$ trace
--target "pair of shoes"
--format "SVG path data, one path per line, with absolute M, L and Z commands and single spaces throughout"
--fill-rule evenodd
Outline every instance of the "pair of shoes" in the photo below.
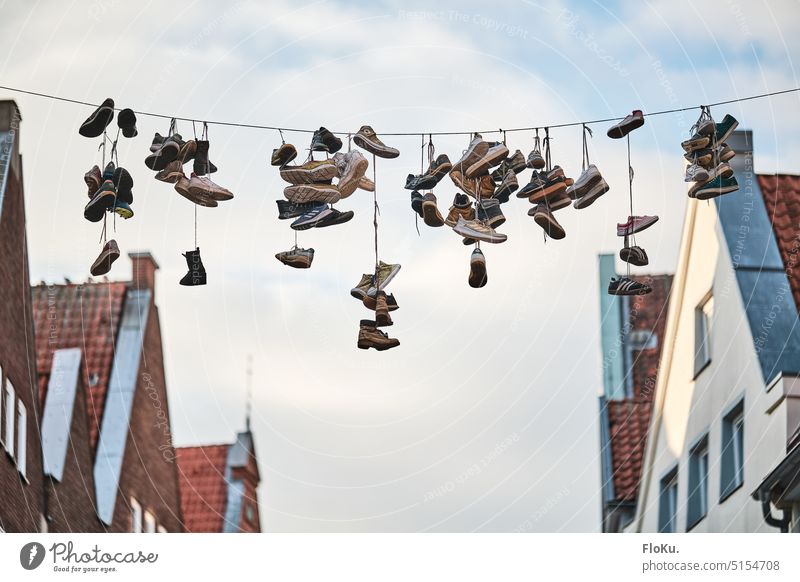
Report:
M 692 128 L 692 134 L 690 138 L 682 142 L 681 146 L 688 155 L 702 150 L 709 147 L 715 147 L 720 144 L 724 143 L 738 126 L 738 122 L 733 116 L 726 114 L 721 122 L 715 123 L 708 113 L 704 111 L 699 119 Z
M 634 130 L 640 127 L 644 124 L 644 117 L 641 110 L 634 110 L 631 114 L 627 116 L 621 121 L 609 128 L 607 132 L 608 137 L 615 139 L 619 139 L 624 137 Z
M 92 222 L 99 222 L 103 218 L 105 211 L 112 211 L 126 219 L 131 218 L 134 214 L 130 206 L 133 202 L 133 180 L 129 172 L 123 167 L 115 167 L 114 162 L 109 162 L 102 174 L 96 164 L 84 176 L 84 180 L 88 188 L 88 195 L 90 200 L 85 207 L 84 214 L 85 218 Z
M 400 345 L 400 341 L 395 338 L 391 338 L 384 332 L 378 329 L 378 322 L 373 320 L 361 320 L 357 343 L 357 348 L 366 350 L 372 348 L 378 351 L 384 351 L 396 347 Z
M 346 198 L 353 194 L 365 177 L 369 164 L 366 158 L 358 151 L 352 151 L 343 154 L 339 153 L 334 154 L 333 159 L 334 164 L 337 170 L 338 181 L 337 185 L 341 198 Z
M 353 142 L 359 147 L 378 157 L 390 159 L 399 157 L 399 150 L 388 146 L 381 141 L 375 131 L 369 125 L 363 125 L 353 137 Z
M 411 204 L 412 210 L 422 218 L 425 224 L 431 227 L 440 227 L 445 224 L 445 220 L 442 216 L 438 208 L 436 196 L 431 192 L 426 193 L 424 196 L 416 190 L 411 193 Z
M 622 277 L 620 278 L 612 278 L 609 284 L 608 291 L 609 295 L 642 295 L 650 293 L 652 289 L 648 284 L 633 280 L 627 277 Z
M 200 256 L 200 250 L 198 246 L 195 250 L 189 251 L 183 254 L 187 262 L 188 272 L 180 279 L 180 284 L 184 286 L 198 286 L 207 284 L 207 277 L 205 269 Z
M 107 97 L 83 123 L 79 129 L 79 134 L 85 137 L 91 138 L 98 137 L 104 132 L 113 119 L 114 115 L 114 100 Z M 136 118 L 135 114 L 131 109 L 127 108 L 120 111 L 117 117 L 117 124 L 123 136 L 127 138 L 137 137 Z
M 488 142 L 484 141 L 481 135 L 476 133 L 461 158 L 453 165 L 453 169 L 462 174 L 463 178 L 471 179 L 488 174 L 489 169 L 497 166 L 508 157 L 509 151 L 507 147 L 501 142 Z M 515 160 L 515 166 L 519 161 Z
M 288 266 L 299 269 L 306 269 L 311 267 L 314 255 L 314 248 L 305 249 L 297 247 L 293 247 L 291 250 L 277 253 L 275 256 L 280 262 Z
M 574 200 L 573 206 L 577 209 L 582 209 L 589 206 L 602 195 L 609 191 L 610 188 L 594 164 L 590 164 L 582 173 L 572 186 L 567 188 L 566 193 L 571 200 Z
M 120 255 L 120 252 L 116 241 L 112 239 L 106 242 L 100 254 L 91 266 L 90 270 L 91 276 L 98 276 L 107 274 L 110 270 L 112 265 Z
M 374 274 L 364 274 L 359 282 L 351 291 L 351 296 L 359 300 L 363 301 L 366 296 L 375 296 L 379 290 L 384 289 L 392 279 L 396 276 L 402 266 L 398 264 L 389 264 L 379 260 L 377 272 Z
M 441 154 L 429 164 L 428 169 L 423 173 L 418 175 L 408 174 L 405 187 L 404 188 L 410 190 L 428 190 L 433 189 L 452 168 L 452 164 L 446 154 Z
M 291 228 L 298 231 L 305 230 L 312 228 L 320 228 L 342 224 L 351 220 L 354 216 L 354 211 L 348 211 L 342 212 L 323 203 L 312 208 L 300 216 L 291 224 Z

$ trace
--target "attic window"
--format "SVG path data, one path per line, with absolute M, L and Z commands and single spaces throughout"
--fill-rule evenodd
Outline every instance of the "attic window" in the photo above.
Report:
M 657 338 L 655 334 L 648 330 L 633 330 L 628 335 L 628 339 L 631 349 L 636 350 L 655 349 L 657 346 Z
M 99 375 L 95 372 L 94 372 L 89 375 L 88 379 L 88 383 L 89 387 L 93 387 L 97 385 L 99 381 Z

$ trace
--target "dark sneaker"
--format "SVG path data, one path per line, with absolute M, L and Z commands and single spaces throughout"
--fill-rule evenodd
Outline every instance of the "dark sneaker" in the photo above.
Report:
M 359 130 L 353 138 L 353 142 L 358 146 L 375 155 L 382 158 L 395 158 L 399 156 L 399 152 L 397 149 L 387 146 L 380 140 L 375 132 L 370 126 L 364 125 Z
M 681 145 L 685 152 L 690 153 L 707 148 L 711 142 L 711 138 L 707 135 L 695 134 L 688 139 L 682 142 Z
M 325 206 L 325 203 L 315 202 L 300 204 L 292 203 L 286 200 L 276 200 L 279 213 L 278 218 L 282 220 L 298 217 L 315 208 Z
M 423 219 L 426 225 L 433 227 L 440 227 L 445 224 L 444 220 L 438 209 L 436 196 L 432 193 L 426 193 L 423 199 L 422 206 Z
M 626 223 L 617 223 L 617 236 L 629 236 L 647 229 L 658 221 L 658 216 L 630 216 Z
M 738 126 L 738 122 L 735 118 L 728 114 L 726 114 L 722 121 L 716 124 L 716 132 L 714 142 L 718 144 L 726 141 Z
M 648 257 L 644 249 L 638 246 L 629 246 L 631 247 L 626 247 L 620 250 L 619 255 L 621 260 L 635 266 L 646 266 L 649 262 Z
M 113 212 L 120 216 L 122 218 L 127 220 L 133 217 L 134 213 L 132 209 L 128 203 L 118 197 L 114 204 L 113 208 Z
M 378 329 L 375 321 L 369 320 L 361 320 L 357 344 L 358 349 L 367 349 L 372 348 L 378 351 L 384 351 L 399 346 L 400 344 L 399 340 L 395 338 L 391 338 L 385 333 Z
M 152 142 L 149 149 L 152 154 L 158 151 L 165 140 L 166 139 L 157 132 L 156 131 Z
M 342 146 L 342 141 L 331 132 L 324 127 L 321 127 L 315 131 L 312 137 L 311 147 L 312 151 L 318 151 L 327 152 L 332 154 L 338 152 Z
M 276 259 L 282 263 L 293 268 L 304 269 L 310 268 L 314 255 L 314 248 L 304 249 L 295 247 L 288 251 L 280 252 L 275 255 Z
M 529 154 L 526 163 L 527 167 L 532 168 L 535 170 L 540 170 L 544 168 L 546 164 L 544 159 L 539 149 L 535 147 Z
M 622 277 L 620 278 L 612 278 L 609 284 L 608 291 L 609 295 L 642 295 L 650 293 L 652 289 L 649 285 L 633 280 L 627 277 Z
M 538 204 L 535 209 L 533 216 L 534 220 L 544 231 L 549 237 L 558 240 L 565 238 L 566 234 L 564 229 L 558 222 L 552 213 L 545 204 Z
M 546 176 L 544 180 L 544 184 L 542 188 L 531 193 L 528 198 L 531 203 L 537 203 L 549 198 L 554 197 L 562 192 L 565 192 L 568 186 L 567 181 L 562 170 L 559 166 L 555 166 Z
M 445 224 L 451 228 L 455 226 L 460 218 L 462 218 L 467 221 L 475 220 L 475 210 L 466 194 L 456 194 L 454 198 L 454 204 L 450 207 L 448 216 L 445 220 Z
M 482 252 L 479 248 L 475 248 L 472 253 L 470 263 L 470 272 L 468 280 L 470 286 L 474 288 L 480 288 L 485 286 L 488 280 L 486 266 L 485 258 Z
M 425 174 L 434 178 L 437 184 L 452 168 L 452 164 L 449 158 L 446 154 L 441 154 L 434 160 L 430 164 Z
M 318 228 L 340 225 L 350 221 L 354 216 L 354 212 L 350 210 L 343 212 L 332 208 L 330 214 L 329 214 L 315 225 Z
M 326 205 L 322 205 L 307 212 L 291 223 L 291 228 L 295 230 L 305 230 L 315 227 L 332 213 L 332 209 Z
M 616 139 L 619 139 L 624 137 L 632 131 L 640 127 L 644 124 L 644 117 L 641 110 L 634 110 L 631 114 L 627 116 L 621 121 L 611 127 L 607 132 L 608 137 Z
M 515 174 L 519 174 L 527 168 L 526 162 L 526 158 L 518 148 L 514 154 L 507 158 L 506 162 L 508 166 Z
M 138 132 L 136 126 L 136 116 L 132 109 L 127 108 L 120 111 L 117 117 L 117 122 L 122 134 L 125 138 L 132 138 L 137 136 Z
M 424 174 L 418 175 L 408 174 L 404 188 L 408 190 L 429 190 L 435 187 L 438 181 L 432 175 Z
M 495 199 L 488 199 L 482 200 L 477 204 L 477 219 L 483 222 L 492 228 L 496 228 L 502 225 L 506 220 L 501 208 L 499 200 Z
M 91 264 L 90 272 L 92 276 L 99 276 L 107 274 L 110 270 L 113 263 L 121 255 L 116 241 L 112 239 L 107 242 L 106 243 L 100 254 L 92 265 Z
M 114 101 L 110 98 L 106 98 L 103 102 L 83 123 L 79 129 L 79 134 L 85 137 L 91 138 L 98 137 L 102 134 L 113 119 L 114 115 Z
M 411 193 L 411 204 L 412 210 L 418 214 L 420 218 L 424 218 L 422 207 L 423 202 L 424 198 L 422 194 L 416 190 Z
M 472 179 L 487 173 L 489 169 L 500 164 L 504 160 L 508 157 L 509 149 L 502 143 L 500 142 L 490 143 L 485 153 L 481 156 L 472 164 L 468 167 L 464 173 L 467 179 Z
M 114 172 L 112 179 L 116 190 L 118 199 L 132 205 L 133 201 L 132 188 L 134 184 L 132 177 L 126 169 L 122 167 L 117 167 Z
M 735 151 L 729 146 L 725 143 L 720 143 L 716 149 L 717 157 L 720 162 L 726 162 L 736 156 Z
M 543 189 L 546 183 L 546 172 L 538 172 L 534 169 L 528 184 L 518 191 L 516 195 L 519 198 L 527 198 L 534 193 Z
M 105 180 L 92 199 L 86 206 L 84 212 L 84 217 L 91 222 L 97 222 L 101 221 L 106 211 L 113 208 L 116 197 L 116 192 L 112 180 Z
M 297 157 L 297 149 L 291 144 L 282 143 L 284 144 L 273 150 L 271 157 L 271 166 L 283 166 L 293 160 Z
M 166 165 L 164 169 L 156 173 L 155 178 L 160 181 L 170 183 L 177 183 L 180 178 L 185 176 L 183 170 L 183 166 L 180 160 L 176 159 Z
M 455 232 L 463 237 L 490 243 L 501 243 L 507 241 L 507 235 L 502 233 L 498 233 L 492 228 L 479 220 L 474 220 L 466 221 L 463 217 L 459 217 L 458 221 L 453 228 Z
M 106 165 L 103 171 L 102 176 L 103 181 L 109 180 L 113 180 L 113 176 L 116 169 L 114 162 L 110 161 Z
M 724 194 L 733 192 L 738 190 L 739 186 L 735 177 L 730 177 L 726 178 L 720 175 L 702 185 L 694 192 L 694 196 L 699 200 L 706 200 L 720 196 Z
M 193 251 L 189 251 L 183 255 L 186 259 L 188 270 L 187 274 L 180 280 L 180 284 L 186 286 L 192 286 L 207 285 L 207 277 L 205 269 L 200 256 L 200 249 L 197 248 Z
M 157 150 L 149 155 L 145 160 L 145 165 L 152 170 L 157 171 L 163 170 L 170 161 L 176 160 L 184 143 L 179 133 L 165 139 Z
M 565 189 L 558 192 L 551 197 L 546 200 L 546 204 L 552 212 L 566 208 L 572 205 L 573 201 L 569 196 Z
M 510 197 L 519 187 L 518 181 L 515 172 L 509 168 L 503 179 L 498 185 L 494 196 L 499 202 L 504 203 L 508 201 Z
M 84 176 L 84 180 L 88 188 L 88 195 L 90 199 L 94 197 L 95 194 L 100 187 L 103 181 L 101 172 L 98 166 L 94 165 Z
M 610 190 L 609 186 L 602 177 L 600 181 L 591 186 L 582 197 L 576 199 L 573 205 L 575 209 L 582 209 L 587 207 L 604 194 Z

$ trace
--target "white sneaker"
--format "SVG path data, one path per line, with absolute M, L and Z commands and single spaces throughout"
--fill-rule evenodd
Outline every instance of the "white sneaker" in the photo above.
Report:
M 710 179 L 709 172 L 705 168 L 695 163 L 688 166 L 686 170 L 685 182 L 704 182 Z

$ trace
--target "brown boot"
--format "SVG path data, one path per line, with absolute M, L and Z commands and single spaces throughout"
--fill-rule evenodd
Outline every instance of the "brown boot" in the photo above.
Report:
M 361 320 L 357 346 L 360 349 L 365 349 L 373 348 L 378 351 L 382 351 L 396 347 L 400 345 L 399 339 L 393 338 L 389 338 L 387 334 L 377 329 L 375 321 L 369 320 Z
M 394 325 L 389 314 L 387 299 L 385 291 L 378 291 L 376 298 L 375 319 L 377 327 L 384 327 Z

